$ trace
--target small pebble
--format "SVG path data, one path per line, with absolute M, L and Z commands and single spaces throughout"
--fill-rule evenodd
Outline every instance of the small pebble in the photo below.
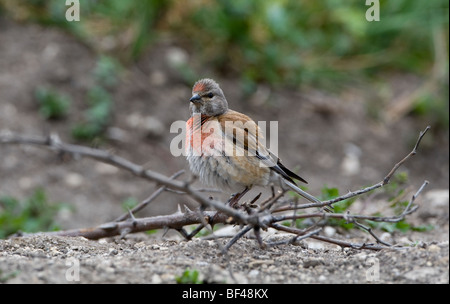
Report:
M 428 246 L 428 251 L 435 253 L 440 251 L 441 249 L 438 245 L 432 244 L 433 245 Z
M 65 177 L 65 182 L 69 187 L 73 188 L 77 188 L 81 186 L 83 184 L 84 180 L 83 176 L 77 173 L 72 173 L 74 172 L 70 173 Z

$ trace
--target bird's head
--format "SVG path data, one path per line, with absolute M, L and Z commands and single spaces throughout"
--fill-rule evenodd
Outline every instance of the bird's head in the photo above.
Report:
M 214 80 L 205 78 L 198 81 L 194 84 L 192 91 L 192 96 L 190 99 L 190 108 L 191 114 L 197 114 L 197 113 L 209 116 L 217 116 L 225 113 L 228 109 L 228 104 L 223 92 L 219 86 Z

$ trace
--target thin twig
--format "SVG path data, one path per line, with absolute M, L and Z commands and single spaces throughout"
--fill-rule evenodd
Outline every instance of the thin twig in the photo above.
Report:
M 318 228 L 314 230 L 313 230 L 308 233 L 306 233 L 303 235 L 302 236 L 298 235 L 295 236 L 286 240 L 278 241 L 267 243 L 266 242 L 266 246 L 271 247 L 279 245 L 288 244 L 293 244 L 297 243 L 302 240 L 310 237 L 319 233 L 322 229 L 323 228 Z
M 138 205 L 134 207 L 131 211 L 134 214 L 138 212 L 144 208 L 154 200 L 163 192 L 167 189 L 167 186 L 162 186 L 156 190 L 153 194 L 144 200 Z M 127 219 L 129 214 L 130 213 L 126 213 L 121 216 L 115 219 L 114 221 L 119 222 Z M 185 172 L 184 170 L 180 170 L 168 178 L 172 179 L 176 178 Z
M 182 191 L 202 205 L 212 207 L 232 217 L 240 223 L 248 223 L 252 220 L 245 214 L 219 201 L 210 199 L 199 192 L 188 182 L 184 182 L 173 180 L 162 174 L 145 168 L 126 159 L 103 150 L 82 146 L 64 143 L 60 139 L 55 133 L 47 137 L 33 136 L 27 136 L 15 134 L 0 134 L 0 143 L 29 144 L 47 147 L 52 150 L 90 158 L 103 162 L 128 171 L 137 176 L 157 183 L 168 187 L 172 189 Z
M 355 220 L 351 222 L 353 223 L 358 227 L 368 232 L 377 242 L 389 247 L 393 245 L 382 240 L 374 233 L 370 227 L 365 226 L 357 221 Z
M 93 240 L 121 235 L 126 231 L 126 234 L 131 233 L 144 232 L 144 231 L 167 228 L 178 230 L 186 226 L 200 223 L 204 220 L 198 212 L 193 211 L 182 213 L 178 211 L 170 215 L 166 215 L 142 218 L 131 219 L 119 222 L 110 222 L 102 224 L 96 227 L 80 229 L 76 229 L 61 231 L 43 232 L 39 233 L 25 234 L 23 236 L 41 235 L 60 236 L 72 236 L 70 237 L 81 236 Z M 216 216 L 217 211 L 204 211 L 204 216 L 209 218 L 210 220 L 214 219 L 214 224 L 221 223 L 226 223 L 229 217 L 221 213 Z
M 252 225 L 247 225 L 238 232 L 224 247 L 223 250 L 225 251 L 222 253 L 226 253 L 233 244 L 239 239 L 243 236 L 254 227 L 250 226 Z
M 406 161 L 411 157 L 415 155 L 422 139 L 427 132 L 431 127 L 427 126 L 425 130 L 420 132 L 418 139 L 412 151 L 393 167 L 392 169 L 386 176 L 383 180 L 383 185 L 388 184 L 390 180 L 398 168 Z
M 264 246 L 259 232 L 261 228 L 271 227 L 277 230 L 287 232 L 295 236 L 283 243 L 291 243 L 308 237 L 341 246 L 357 249 L 364 249 L 379 250 L 391 246 L 378 238 L 370 228 L 358 222 L 360 220 L 368 220 L 382 222 L 398 222 L 417 210 L 418 206 L 412 204 L 428 183 L 426 180 L 413 196 L 401 214 L 389 217 L 330 213 L 320 212 L 301 214 L 297 214 L 297 210 L 330 206 L 334 203 L 366 193 L 386 185 L 400 166 L 416 153 L 422 139 L 430 127 L 427 127 L 420 135 L 412 151 L 396 164 L 380 183 L 373 185 L 318 204 L 316 203 L 282 207 L 270 211 L 275 203 L 278 203 L 284 192 L 277 194 L 273 193 L 272 197 L 261 204 L 259 209 L 247 208 L 247 214 L 224 203 L 203 195 L 201 189 L 197 189 L 192 186 L 193 180 L 185 182 L 175 180 L 181 171 L 170 177 L 144 168 L 128 160 L 107 151 L 81 146 L 63 143 L 57 135 L 51 135 L 47 137 L 15 135 L 3 132 L 0 133 L 0 143 L 29 144 L 43 146 L 60 153 L 68 153 L 78 157 L 83 156 L 107 163 L 130 172 L 137 176 L 156 183 L 161 187 L 140 204 L 114 221 L 103 224 L 93 228 L 44 233 L 48 235 L 73 236 L 83 236 L 90 239 L 96 239 L 113 236 L 155 229 L 174 229 L 180 232 L 186 239 L 190 239 L 194 236 L 204 227 L 212 227 L 218 223 L 231 224 L 240 224 L 244 227 L 223 247 L 220 243 L 221 250 L 226 253 L 233 244 L 250 230 L 254 229 L 256 238 L 262 247 Z M 316 229 L 317 224 L 310 225 L 307 229 L 301 229 L 279 225 L 279 221 L 300 219 L 301 218 L 341 218 L 353 223 L 358 227 L 370 233 L 379 244 L 353 243 L 320 235 L 321 228 Z M 200 211 L 192 211 L 185 207 L 185 213 L 180 210 L 173 214 L 139 219 L 134 217 L 134 213 L 140 211 L 164 191 L 172 191 L 188 195 L 200 204 Z M 189 234 L 183 227 L 194 224 L 199 224 L 195 230 Z M 281 212 L 290 210 L 295 211 L 290 215 L 275 215 Z M 207 206 L 218 211 L 204 211 Z M 259 194 L 250 204 L 259 199 Z
M 425 130 L 420 132 L 419 136 L 412 151 L 407 155 L 400 161 L 396 163 L 389 173 L 378 183 L 373 185 L 356 191 L 350 192 L 346 194 L 330 200 L 324 201 L 321 203 L 315 203 L 303 204 L 293 207 L 299 209 L 304 209 L 318 207 L 330 206 L 335 203 L 351 198 L 355 197 L 382 187 L 389 183 L 391 178 L 400 166 L 410 158 L 416 154 L 421 141 L 423 137 L 430 128 L 428 125 Z M 275 209 L 271 212 L 278 212 L 292 210 L 292 207 Z
M 274 195 L 265 201 L 261 203 L 260 208 L 261 211 L 267 210 L 271 208 L 273 204 L 279 200 L 282 196 L 284 196 L 287 191 L 288 190 L 283 189 L 282 191 L 275 195 Z

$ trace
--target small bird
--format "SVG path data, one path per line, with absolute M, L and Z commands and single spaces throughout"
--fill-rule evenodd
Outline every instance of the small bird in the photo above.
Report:
M 222 90 L 214 80 L 206 78 L 198 81 L 194 84 L 190 101 L 190 110 L 191 116 L 186 125 L 186 154 L 190 169 L 194 175 L 198 176 L 204 184 L 224 190 L 230 190 L 236 192 L 228 203 L 233 206 L 254 186 L 266 186 L 280 180 L 290 188 L 311 202 L 320 203 L 318 199 L 299 188 L 294 180 L 308 183 L 304 179 L 287 168 L 281 163 L 280 159 L 266 148 L 261 131 L 258 125 L 248 116 L 228 108 L 228 103 Z

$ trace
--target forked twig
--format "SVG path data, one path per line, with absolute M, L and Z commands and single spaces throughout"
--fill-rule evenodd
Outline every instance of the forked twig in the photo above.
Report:
M 47 137 L 18 135 L 2 132 L 0 135 L 0 144 L 28 144 L 46 147 L 57 152 L 71 154 L 77 156 L 82 156 L 100 161 L 130 172 L 134 175 L 167 187 L 176 190 L 182 191 L 202 205 L 212 207 L 231 216 L 237 221 L 242 223 L 246 223 L 250 220 L 245 214 L 217 200 L 211 200 L 196 189 L 188 182 L 183 182 L 171 179 L 163 174 L 147 169 L 124 158 L 103 150 L 77 145 L 63 143 L 55 133 Z
M 116 223 L 127 219 L 128 218 L 130 213 L 134 214 L 143 209 L 153 201 L 162 193 L 167 189 L 167 186 L 162 186 L 156 190 L 153 194 L 144 200 L 138 205 L 131 209 L 129 213 L 126 213 L 119 217 L 115 219 Z M 185 172 L 184 170 L 180 170 L 168 178 L 173 179 L 174 179 L 181 175 Z
M 276 209 L 271 212 L 278 212 L 290 210 L 294 209 L 304 209 L 318 207 L 330 206 L 335 203 L 351 198 L 358 196 L 382 187 L 389 183 L 392 177 L 400 166 L 404 163 L 410 158 L 415 155 L 422 139 L 427 132 L 431 128 L 428 125 L 425 130 L 420 132 L 419 136 L 412 151 L 407 155 L 400 161 L 396 163 L 389 173 L 378 183 L 368 187 L 355 191 L 351 191 L 346 194 L 333 199 L 328 200 L 321 203 L 314 203 L 304 204 L 298 205 L 294 207 L 287 207 Z
M 16 135 L 0 132 L 0 144 L 28 144 L 47 147 L 53 151 L 91 158 L 103 162 L 107 163 L 130 172 L 137 176 L 161 185 L 153 194 L 127 213 L 110 222 L 91 228 L 52 232 L 46 232 L 47 235 L 74 236 L 83 236 L 90 239 L 96 239 L 155 229 L 174 229 L 178 231 L 188 240 L 194 236 L 203 228 L 220 223 L 225 224 L 240 224 L 243 228 L 221 249 L 225 252 L 240 238 L 248 232 L 253 229 L 260 246 L 267 246 L 263 242 L 259 231 L 268 227 L 288 233 L 294 236 L 282 241 L 266 244 L 272 247 L 281 244 L 291 244 L 306 238 L 311 238 L 345 247 L 378 250 L 392 246 L 388 243 L 383 241 L 368 227 L 359 222 L 367 220 L 381 222 L 397 222 L 404 219 L 408 215 L 417 210 L 418 206 L 413 204 L 416 198 L 428 183 L 426 180 L 413 196 L 401 214 L 389 217 L 362 215 L 328 213 L 323 211 L 310 213 L 298 214 L 299 210 L 312 208 L 332 206 L 334 203 L 358 196 L 384 186 L 388 183 L 398 168 L 416 153 L 422 139 L 430 127 L 426 127 L 420 134 L 412 151 L 396 164 L 381 182 L 321 203 L 299 204 L 275 207 L 285 192 L 278 193 L 265 201 L 256 209 L 252 205 L 261 195 L 256 196 L 251 202 L 242 206 L 247 212 L 233 208 L 222 202 L 207 197 L 202 193 L 202 189 L 197 189 L 192 186 L 192 182 L 183 182 L 175 179 L 184 172 L 180 171 L 169 177 L 145 168 L 130 161 L 107 151 L 82 146 L 63 143 L 57 135 L 51 135 L 47 137 Z M 278 223 L 287 220 L 294 220 L 303 218 L 316 218 L 321 219 L 336 218 L 343 219 L 354 224 L 361 229 L 367 231 L 375 240 L 378 244 L 353 243 L 320 235 L 321 228 L 314 224 L 305 229 L 284 226 Z M 173 214 L 143 218 L 135 218 L 134 214 L 141 210 L 153 201 L 163 192 L 168 190 L 188 195 L 199 203 L 201 207 L 199 211 L 191 211 L 186 207 L 184 212 L 179 210 Z M 185 227 L 194 224 L 199 225 L 190 233 L 186 232 Z M 204 207 L 212 207 L 218 211 L 206 211 Z M 295 211 L 290 214 L 279 214 L 285 211 Z

